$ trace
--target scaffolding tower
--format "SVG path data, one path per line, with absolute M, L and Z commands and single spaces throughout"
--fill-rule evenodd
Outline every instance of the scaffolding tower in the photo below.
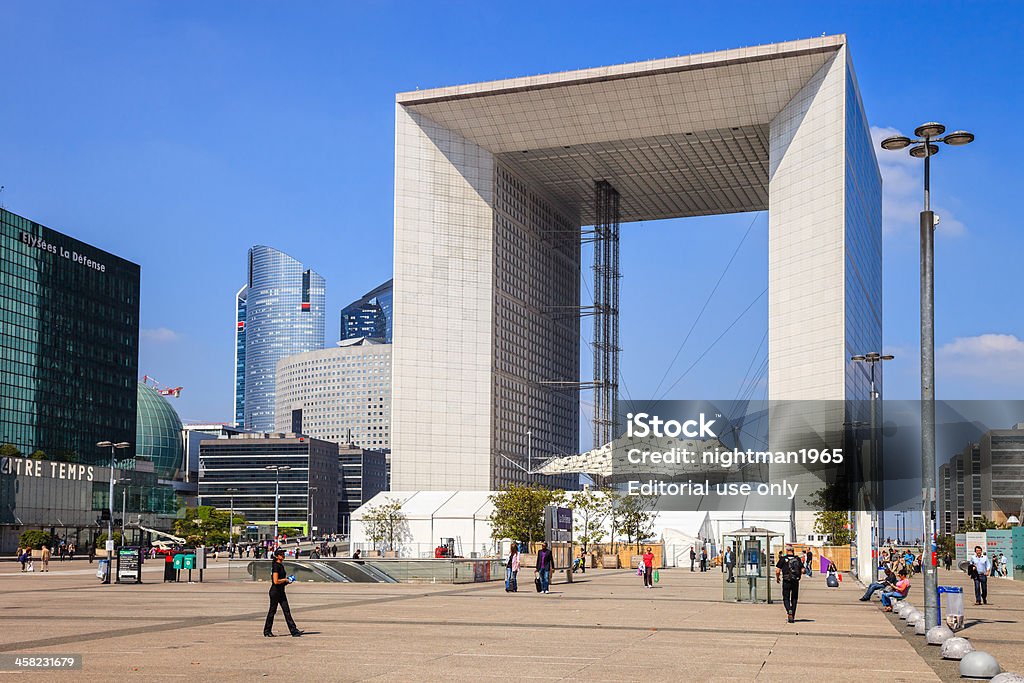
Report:
M 594 403 L 592 424 L 594 449 L 611 442 L 618 409 L 619 345 L 619 240 L 620 222 L 619 193 L 605 180 L 595 182 L 595 211 L 593 265 L 593 373 Z

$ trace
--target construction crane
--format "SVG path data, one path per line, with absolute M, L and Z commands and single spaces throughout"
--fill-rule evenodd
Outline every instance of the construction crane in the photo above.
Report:
M 180 397 L 183 387 L 179 386 L 173 388 L 160 383 L 154 378 L 144 374 L 143 383 L 148 387 L 152 382 L 152 388 L 158 392 L 161 396 L 170 396 L 176 398 Z

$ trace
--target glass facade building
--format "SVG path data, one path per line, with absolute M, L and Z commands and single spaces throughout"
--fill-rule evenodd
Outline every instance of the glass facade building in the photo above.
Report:
M 236 298 L 236 309 L 244 319 L 236 322 L 236 351 L 236 411 L 238 393 L 242 394 L 242 427 L 256 431 L 272 431 L 275 423 L 275 374 L 277 362 L 288 356 L 322 348 L 324 344 L 325 282 L 321 276 L 287 254 L 267 246 L 257 245 L 249 249 L 248 282 Z M 241 342 L 241 359 L 237 358 Z M 238 334 L 244 338 L 239 343 Z
M 248 286 L 243 286 L 236 295 L 236 310 L 235 375 L 234 422 L 237 427 L 244 424 L 245 387 L 246 331 L 247 302 Z
M 108 462 L 109 454 L 96 448 L 97 441 L 135 442 L 139 325 L 140 266 L 0 208 L 0 445 L 11 445 L 4 455 L 29 455 L 40 450 L 45 458 L 59 461 L 96 464 Z
M 388 343 L 392 343 L 393 317 L 393 280 L 389 280 L 342 309 L 340 315 L 340 333 L 339 340 L 355 339 L 360 337 L 383 339 Z
M 139 457 L 152 461 L 155 473 L 162 479 L 185 479 L 182 472 L 183 462 L 182 423 L 176 412 L 169 402 L 153 388 L 140 381 L 138 387 L 138 397 L 137 426 L 135 443 L 136 453 Z

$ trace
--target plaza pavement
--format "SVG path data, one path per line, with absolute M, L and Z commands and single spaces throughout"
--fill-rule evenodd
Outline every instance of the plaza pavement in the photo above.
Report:
M 50 574 L 19 574 L 16 563 L 0 562 L 0 653 L 84 655 L 84 670 L 75 672 L 32 673 L 33 680 L 96 681 L 185 679 L 195 681 L 244 681 L 285 677 L 290 681 L 454 681 L 521 680 L 630 681 L 788 681 L 818 678 L 831 681 L 932 681 L 941 680 L 877 607 L 858 602 L 859 589 L 849 582 L 839 590 L 827 590 L 820 578 L 803 583 L 797 624 L 787 624 L 782 606 L 722 603 L 721 573 L 662 570 L 660 584 L 647 591 L 632 572 L 591 570 L 571 584 L 556 583 L 548 596 L 533 592 L 531 573 L 523 572 L 519 594 L 505 594 L 501 582 L 467 585 L 336 584 L 305 583 L 291 586 L 287 592 L 298 626 L 309 631 L 303 638 L 263 638 L 261 632 L 267 604 L 267 583 L 228 581 L 223 559 L 207 571 L 205 584 L 162 584 L 159 563 L 147 566 L 144 585 L 99 585 L 88 562 L 52 563 Z M 1004 608 L 997 601 L 985 618 L 999 611 L 1013 621 L 1014 637 L 1006 624 L 999 640 L 1021 640 L 1015 609 L 1007 598 Z M 983 621 L 968 628 L 979 640 L 997 625 Z M 21 673 L 0 673 L 0 680 L 15 679 Z M 274 631 L 287 634 L 279 615 Z

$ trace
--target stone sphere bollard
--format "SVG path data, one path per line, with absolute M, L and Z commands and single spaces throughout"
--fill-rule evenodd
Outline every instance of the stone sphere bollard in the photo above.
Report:
M 946 640 L 941 647 L 941 656 L 945 659 L 960 660 L 968 653 L 972 652 L 976 649 L 968 639 L 960 637 L 954 637 Z
M 989 653 L 982 651 L 974 651 L 964 655 L 960 662 L 959 668 L 961 677 L 970 678 L 990 679 L 999 674 L 1001 669 L 995 658 Z
M 926 635 L 927 628 L 926 627 L 926 622 L 923 616 L 921 618 L 916 620 L 914 626 L 914 631 L 916 635 Z
M 900 618 L 905 620 L 908 614 L 915 609 L 909 604 L 905 603 L 898 611 L 897 613 Z
M 943 624 L 930 628 L 927 632 L 926 637 L 928 645 L 933 645 L 940 646 L 949 639 L 954 637 L 953 631 L 947 626 Z
M 907 612 L 904 618 L 908 627 L 912 627 L 915 621 L 923 616 L 916 609 L 912 609 L 908 612 Z

